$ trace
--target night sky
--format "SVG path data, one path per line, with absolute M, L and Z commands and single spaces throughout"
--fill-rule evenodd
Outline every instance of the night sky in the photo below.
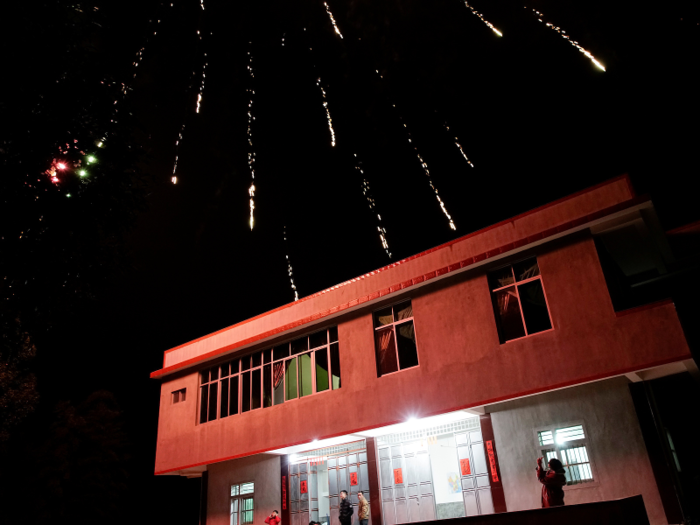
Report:
M 199 481 L 153 477 L 159 386 L 148 374 L 161 367 L 164 350 L 293 301 L 285 255 L 290 256 L 295 284 L 302 297 L 621 174 L 628 172 L 638 193 L 651 193 L 666 229 L 700 218 L 692 188 L 697 177 L 700 9 L 692 2 L 533 1 L 470 2 L 504 37 L 497 36 L 459 0 L 327 0 L 344 39 L 337 37 L 321 1 L 230 2 L 206 0 L 203 12 L 197 0 L 129 1 L 102 3 L 104 56 L 118 78 L 129 81 L 134 55 L 145 44 L 144 56 L 128 95 L 140 127 L 138 137 L 146 153 L 139 167 L 150 176 L 147 204 L 127 238 L 128 263 L 94 304 L 46 335 L 38 347 L 39 387 L 44 404 L 60 399 L 79 400 L 98 388 L 114 392 L 125 414 L 134 458 L 131 475 L 136 521 L 158 517 L 162 523 L 195 523 L 199 502 Z M 249 94 L 245 89 L 255 89 L 252 130 L 256 163 L 255 228 L 249 231 L 247 117 Z M 376 214 L 370 211 L 354 155 L 362 161 L 393 257 L 389 260 L 378 239 Z M 415 145 L 429 166 L 431 178 L 458 229 L 452 232 L 411 146 Z M 606 66 L 604 73 L 544 23 L 557 24 Z M 186 126 L 179 154 L 178 185 L 170 184 L 177 135 L 184 121 Z M 321 77 L 338 143 L 333 148 L 317 78 Z M 195 113 L 204 53 L 208 61 L 201 113 Z M 254 81 L 247 75 L 248 51 L 253 52 Z M 455 145 L 455 135 L 475 167 L 470 167 Z M 531 8 L 545 14 L 542 23 Z M 412 132 L 410 145 L 403 123 Z

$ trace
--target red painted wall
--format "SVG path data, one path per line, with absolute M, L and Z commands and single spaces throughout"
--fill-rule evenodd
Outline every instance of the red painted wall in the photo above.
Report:
M 198 374 L 191 370 L 180 377 L 166 376 L 162 388 L 156 464 L 156 474 L 282 447 L 429 415 L 503 400 L 650 367 L 665 362 L 687 359 L 691 357 L 672 303 L 618 317 L 613 310 L 592 238 L 581 235 L 540 247 L 538 257 L 554 330 L 500 345 L 485 270 L 463 274 L 415 290 L 407 289 L 404 297 L 412 299 L 420 366 L 378 379 L 375 362 L 371 308 L 346 314 L 338 322 L 343 386 L 340 390 L 318 394 L 277 406 L 198 425 Z M 171 391 L 187 387 L 187 402 L 170 405 Z

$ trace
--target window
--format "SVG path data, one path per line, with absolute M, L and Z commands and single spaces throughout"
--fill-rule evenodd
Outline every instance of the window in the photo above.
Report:
M 589 457 L 585 432 L 582 424 L 559 428 L 551 428 L 537 432 L 538 447 L 540 455 L 544 457 L 546 462 L 553 458 L 559 459 L 564 466 L 567 485 L 576 485 L 594 481 L 591 463 Z
M 497 270 L 489 274 L 489 281 L 494 309 L 501 343 L 551 329 L 552 327 L 537 260 L 533 258 Z
M 410 300 L 399 304 L 385 308 L 374 313 L 375 345 L 378 377 L 401 370 L 418 366 L 418 361 L 412 305 Z
M 230 512 L 230 525 L 246 525 L 254 522 L 254 482 L 248 482 L 239 484 L 231 485 L 231 489 L 230 493 L 231 497 Z
M 186 389 L 182 389 L 172 392 L 172 402 L 173 404 L 181 402 L 184 402 L 186 399 Z
M 281 345 L 209 368 L 201 372 L 200 403 L 200 423 L 273 406 L 295 399 L 341 387 L 338 334 L 337 327 L 331 327 Z

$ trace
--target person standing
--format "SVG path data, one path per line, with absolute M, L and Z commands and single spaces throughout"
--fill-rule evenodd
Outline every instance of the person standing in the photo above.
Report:
M 362 491 L 358 491 L 358 498 L 359 502 L 358 507 L 358 518 L 360 522 L 360 525 L 368 525 L 369 513 L 369 504 L 367 500 L 366 500 Z
M 340 493 L 341 498 L 339 512 L 339 520 L 342 525 L 351 525 L 354 510 L 348 497 L 348 494 L 346 490 L 342 490 Z
M 279 514 L 277 510 L 275 510 L 263 521 L 268 525 L 279 525 L 281 521 Z
M 566 483 L 565 471 L 561 462 L 555 458 L 550 459 L 548 465 L 550 470 L 546 470 L 543 466 L 544 457 L 540 457 L 537 461 L 537 478 L 542 485 L 542 507 L 545 508 L 565 505 L 563 487 Z

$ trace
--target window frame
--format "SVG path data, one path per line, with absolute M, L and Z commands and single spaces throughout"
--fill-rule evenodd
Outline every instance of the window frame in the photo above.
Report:
M 185 402 L 187 397 L 186 392 L 187 388 L 185 387 L 171 392 L 171 404 L 177 404 Z
M 592 479 L 588 481 L 569 485 L 568 482 L 563 488 L 564 491 L 574 490 L 597 487 L 600 485 L 594 460 L 594 453 L 591 444 L 590 435 L 583 419 L 564 422 L 536 427 L 533 434 L 538 458 L 545 456 L 544 451 L 554 448 L 557 453 L 557 457 L 566 468 L 568 464 L 562 461 L 561 449 L 569 449 L 572 445 L 579 446 L 584 446 L 589 460 L 588 462 L 591 470 Z M 556 443 L 556 430 L 580 425 L 583 429 L 584 437 L 579 439 L 567 441 L 560 445 Z M 539 432 L 551 431 L 555 442 L 551 445 L 540 445 L 539 440 Z
M 405 298 L 401 300 L 383 305 L 382 307 L 372 311 L 372 316 L 375 362 L 377 365 L 377 378 L 387 377 L 408 370 L 419 368 L 421 364 L 418 351 L 418 339 L 415 320 L 415 313 L 413 310 L 413 303 L 412 298 Z M 395 371 L 382 374 L 379 368 L 379 364 L 377 361 L 377 352 L 376 333 L 382 330 L 386 330 L 390 326 L 392 327 L 396 357 L 397 370 Z M 416 356 L 417 364 L 407 368 L 400 368 L 400 364 L 398 344 L 398 340 L 396 330 L 396 326 L 413 321 L 414 339 L 416 347 Z M 399 321 L 393 321 L 394 315 L 394 307 L 407 302 L 411 303 L 412 316 L 407 319 L 403 319 Z M 375 316 L 378 312 L 388 308 L 392 308 L 392 322 L 384 325 L 374 326 L 375 322 Z
M 255 513 L 256 507 L 255 494 L 256 494 L 254 481 L 247 481 L 245 482 L 235 483 L 229 484 L 229 509 L 231 508 L 231 503 L 234 498 L 238 500 L 238 508 L 237 513 L 238 517 L 238 521 L 236 525 L 243 525 L 241 518 L 241 514 L 249 511 L 244 511 L 241 504 L 243 499 L 253 499 L 253 510 L 252 508 L 253 517 L 251 521 L 245 523 L 255 523 Z M 241 494 L 241 487 L 247 483 L 253 484 L 253 491 L 245 494 Z M 234 486 L 238 486 L 238 493 L 235 495 L 231 495 L 231 491 Z M 229 525 L 231 523 L 231 517 L 233 513 L 229 510 Z
M 553 331 L 555 327 L 543 280 L 538 258 L 537 256 L 529 256 L 489 270 L 487 274 L 487 282 L 489 289 L 494 312 L 500 344 L 505 344 Z M 550 323 L 551 327 L 548 329 L 532 333 L 528 333 L 528 331 L 519 291 L 520 286 L 536 281 L 540 281 Z M 515 288 L 516 298 L 517 296 L 521 320 L 525 334 L 526 335 L 510 339 L 505 339 L 500 328 L 500 320 L 495 299 L 495 294 L 509 288 Z M 530 259 L 534 259 L 538 267 L 538 275 L 518 281 L 514 271 L 514 266 Z M 491 288 L 490 275 L 509 266 L 513 278 L 513 282 L 504 286 L 496 288 Z
M 338 366 L 340 371 L 340 362 L 339 341 L 336 324 L 323 328 L 314 330 L 304 335 L 274 346 L 265 348 L 239 357 L 235 357 L 198 371 L 200 382 L 198 390 L 198 407 L 196 421 L 198 425 L 209 423 L 261 409 L 273 408 L 279 405 L 342 388 L 342 378 L 338 387 L 334 387 L 333 380 L 333 349 L 338 348 Z M 286 399 L 286 383 L 283 402 L 274 404 L 274 372 L 276 363 L 282 363 L 286 375 L 286 362 L 304 355 L 310 355 L 311 381 L 312 392 L 301 397 L 299 360 L 297 360 L 297 370 L 295 375 L 297 384 L 297 397 Z M 231 391 L 230 386 L 230 380 L 234 377 L 238 377 L 237 413 L 231 414 L 229 405 L 229 414 L 222 417 L 221 413 L 222 399 L 222 384 L 224 380 L 229 380 L 228 396 L 230 402 Z M 326 390 L 317 391 L 316 352 L 321 351 L 325 346 L 326 352 L 328 375 L 328 386 Z M 243 413 L 243 377 L 245 373 L 250 373 L 251 380 L 250 399 L 250 408 Z M 253 389 L 253 370 L 260 370 L 260 406 L 252 409 Z M 217 387 L 217 397 L 216 418 L 209 419 L 210 408 L 209 403 L 210 399 L 209 387 L 216 382 Z M 265 407 L 265 368 L 270 365 L 271 404 Z M 302 339 L 307 339 L 307 349 L 292 355 L 292 343 Z M 311 337 L 320 332 L 326 332 L 326 343 L 311 347 Z M 202 404 L 203 389 L 207 386 L 207 419 L 202 422 Z M 287 345 L 287 356 L 278 359 L 274 359 L 274 349 Z M 253 356 L 260 356 L 260 366 L 253 366 Z M 224 365 L 229 365 L 229 374 L 224 376 L 221 370 Z M 237 363 L 238 371 L 234 373 L 231 369 L 232 363 Z M 210 377 L 212 369 L 217 369 L 215 380 Z M 248 358 L 250 365 L 245 371 L 243 363 Z M 202 382 L 204 374 L 208 374 L 208 382 Z M 269 354 L 269 361 L 265 360 Z

